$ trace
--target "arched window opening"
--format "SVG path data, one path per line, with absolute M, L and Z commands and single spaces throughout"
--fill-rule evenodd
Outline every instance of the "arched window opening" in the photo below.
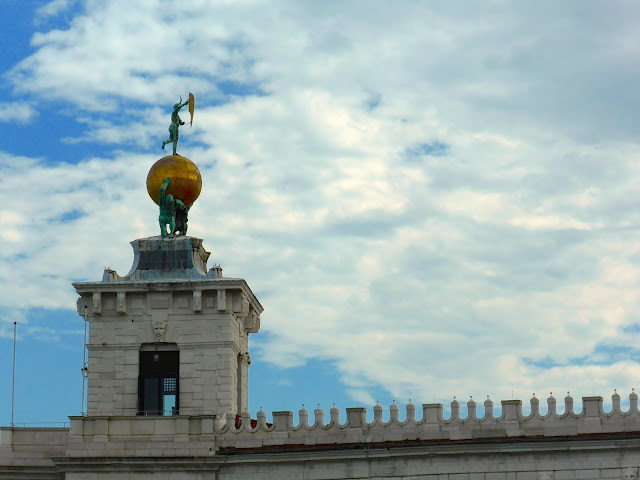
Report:
M 179 414 L 179 351 L 176 344 L 146 344 L 141 346 L 140 353 L 138 395 L 138 415 L 155 415 L 170 416 Z

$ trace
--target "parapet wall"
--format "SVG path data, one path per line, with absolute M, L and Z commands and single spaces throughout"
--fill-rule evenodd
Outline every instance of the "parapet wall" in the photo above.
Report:
M 466 418 L 460 418 L 460 404 L 455 398 L 451 405 L 451 417 L 444 419 L 442 404 L 422 404 L 422 419 L 416 419 L 416 407 L 411 402 L 406 405 L 406 416 L 404 420 L 399 419 L 399 408 L 395 403 L 389 407 L 389 421 L 383 421 L 383 408 L 379 405 L 373 406 L 374 418 L 369 424 L 366 419 L 366 408 L 346 408 L 346 423 L 340 423 L 340 412 L 335 406 L 330 409 L 330 422 L 325 424 L 323 409 L 315 409 L 313 423 L 309 423 L 309 412 L 304 408 L 299 411 L 299 424 L 294 426 L 293 411 L 273 412 L 273 424 L 267 424 L 265 411 L 260 411 L 252 425 L 250 413 L 243 413 L 239 419 L 230 414 L 213 425 L 217 448 L 257 448 L 274 445 L 306 445 L 352 443 L 375 443 L 414 440 L 452 440 L 519 437 L 562 437 L 601 433 L 640 432 L 640 414 L 637 394 L 633 391 L 629 396 L 630 407 L 628 411 L 621 411 L 620 397 L 616 392 L 612 397 L 612 408 L 610 412 L 603 411 L 603 397 L 582 397 L 583 408 L 579 414 L 574 411 L 573 398 L 568 395 L 564 400 L 565 408 L 562 414 L 557 413 L 556 400 L 552 395 L 547 401 L 547 414 L 541 415 L 538 400 L 535 396 L 531 399 L 531 412 L 527 416 L 522 413 L 522 400 L 501 401 L 502 413 L 497 418 L 494 414 L 493 402 L 489 399 L 484 402 L 485 414 L 479 419 L 476 413 L 476 402 L 472 399 L 467 402 L 468 414 Z
M 459 401 L 452 401 L 450 418 L 444 418 L 442 404 L 424 404 L 421 419 L 416 419 L 416 408 L 410 401 L 401 420 L 398 406 L 394 403 L 388 410 L 388 422 L 380 404 L 373 407 L 373 420 L 368 423 L 365 408 L 347 408 L 345 422 L 340 422 L 340 411 L 333 406 L 326 424 L 323 409 L 315 409 L 312 424 L 307 409 L 300 409 L 298 426 L 293 424 L 293 412 L 273 412 L 273 423 L 267 423 L 267 414 L 261 410 L 254 421 L 249 413 L 219 417 L 212 415 L 71 417 L 71 429 L 2 428 L 0 443 L 0 478 L 58 480 L 62 478 L 90 478 L 100 480 L 127 478 L 190 479 L 210 478 L 269 480 L 275 478 L 341 479 L 482 480 L 636 480 L 640 461 L 640 414 L 637 394 L 631 393 L 628 410 L 622 412 L 619 395 L 613 394 L 611 411 L 604 412 L 602 397 L 583 397 L 581 412 L 574 411 L 572 397 L 565 397 L 563 414 L 557 413 L 555 398 L 549 397 L 547 414 L 541 415 L 538 398 L 531 399 L 531 412 L 524 416 L 520 400 L 502 401 L 502 413 L 496 417 L 491 399 L 484 402 L 485 414 L 478 419 L 474 400 L 467 402 L 468 415 L 461 419 Z
M 27 467 L 31 468 L 24 477 L 35 479 L 46 478 L 46 472 L 55 470 L 52 458 L 66 455 L 69 436 L 69 428 L 26 427 L 22 428 L 1 427 L 0 432 L 0 479 L 7 478 L 24 478 L 19 476 L 4 476 L 4 467 Z
M 304 408 L 299 411 L 299 424 L 294 426 L 294 413 L 289 411 L 273 413 L 273 423 L 267 423 L 267 414 L 261 410 L 254 421 L 247 412 L 239 416 L 228 414 L 222 417 L 200 416 L 147 417 L 143 416 L 70 417 L 71 425 L 67 444 L 67 430 L 62 433 L 64 437 L 53 442 L 55 448 L 68 448 L 67 454 L 73 457 L 123 455 L 142 456 L 162 453 L 164 448 L 167 454 L 213 455 L 221 449 L 253 449 L 272 446 L 328 445 L 349 444 L 376 444 L 406 441 L 435 441 L 442 444 L 450 440 L 503 439 L 530 439 L 561 438 L 569 441 L 582 435 L 636 433 L 635 438 L 640 434 L 640 412 L 638 408 L 638 396 L 633 392 L 629 397 L 629 410 L 621 410 L 619 394 L 613 394 L 611 411 L 604 412 L 602 397 L 583 397 L 581 412 L 574 411 L 573 400 L 569 395 L 564 400 L 564 413 L 557 413 L 555 397 L 547 399 L 547 413 L 541 415 L 538 398 L 531 399 L 531 412 L 523 415 L 521 400 L 501 401 L 502 411 L 498 417 L 494 413 L 493 402 L 488 399 L 484 402 L 485 414 L 478 419 L 475 400 L 467 402 L 468 413 L 465 419 L 460 417 L 460 403 L 455 399 L 451 404 L 451 416 L 444 419 L 442 404 L 423 404 L 421 419 L 416 418 L 416 408 L 411 402 L 406 405 L 404 419 L 400 420 L 399 407 L 394 403 L 388 409 L 389 421 L 384 421 L 382 405 L 373 406 L 373 421 L 367 422 L 366 408 L 346 408 L 346 422 L 340 422 L 340 410 L 334 406 L 330 410 L 327 424 L 323 409 L 315 408 L 313 423 L 309 418 L 309 412 Z M 3 432 L 2 447 L 16 447 L 20 442 L 18 437 L 10 438 L 8 430 Z

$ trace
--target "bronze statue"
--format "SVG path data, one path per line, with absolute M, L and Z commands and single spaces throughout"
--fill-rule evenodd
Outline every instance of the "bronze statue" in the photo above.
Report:
M 184 203 L 176 199 L 175 225 L 175 235 L 178 235 L 178 231 L 180 235 L 186 235 L 187 231 L 188 216 L 188 212 L 190 207 L 185 206 Z
M 189 109 L 191 116 L 191 125 L 193 120 L 194 103 L 194 96 L 190 92 L 188 101 L 182 102 L 182 98 L 180 95 L 180 102 L 174 104 L 171 116 L 171 123 L 169 129 L 169 138 L 162 143 L 162 149 L 164 149 L 166 144 L 173 143 L 173 154 L 177 155 L 177 145 L 179 138 L 179 126 L 186 123 L 180 119 L 179 112 L 184 105 L 189 105 Z
M 166 190 L 171 182 L 171 178 L 166 178 L 164 183 L 159 190 L 159 223 L 162 237 L 165 237 L 169 234 L 174 236 L 178 230 L 184 236 L 187 230 L 187 224 L 188 220 L 187 215 L 189 209 L 180 199 L 176 199 L 170 194 L 166 194 Z M 167 223 L 170 228 L 168 233 L 166 228 Z M 175 221 L 178 216 L 179 222 Z

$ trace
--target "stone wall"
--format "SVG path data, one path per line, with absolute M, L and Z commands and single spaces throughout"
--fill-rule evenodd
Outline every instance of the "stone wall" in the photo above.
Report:
M 635 480 L 637 476 L 638 466 L 638 443 L 625 445 L 606 442 L 592 442 L 587 445 L 573 444 L 557 444 L 553 445 L 523 444 L 517 447 L 507 444 L 446 447 L 427 447 L 320 452 L 288 452 L 259 455 L 219 456 L 203 460 L 193 459 L 167 458 L 152 460 L 147 458 L 127 459 L 118 465 L 109 459 L 98 459 L 91 467 L 91 473 L 83 463 L 72 460 L 60 463 L 60 468 L 65 471 L 67 480 L 147 480 L 151 478 L 161 480 L 405 480 L 601 480 L 608 479 Z
M 63 478 L 58 471 L 52 458 L 66 456 L 69 436 L 69 428 L 17 428 L 1 427 L 0 432 L 0 479 L 17 479 L 40 480 L 59 479 Z
M 135 417 L 71 417 L 71 425 L 68 443 L 68 456 L 81 458 L 104 457 L 208 457 L 216 454 L 216 437 L 214 433 L 215 416 L 175 416 L 169 417 L 159 416 Z
M 78 313 L 86 316 L 90 325 L 88 346 L 89 360 L 87 411 L 90 416 L 121 416 L 136 415 L 138 399 L 139 352 L 144 345 L 158 345 L 159 350 L 166 344 L 175 344 L 180 352 L 180 412 L 189 415 L 203 415 L 233 413 L 246 410 L 248 406 L 247 370 L 250 360 L 248 353 L 248 334 L 258 331 L 261 307 L 242 279 L 217 278 L 188 282 L 184 281 L 84 283 L 75 285 L 81 295 L 78 301 Z
M 608 440 L 597 440 L 581 442 L 559 441 L 534 442 L 461 443 L 428 445 L 417 447 L 401 447 L 373 448 L 365 450 L 336 450 L 324 452 L 292 452 L 258 456 L 254 455 L 227 457 L 216 478 L 220 480 L 234 480 L 244 478 L 255 480 L 279 479 L 338 480 L 372 479 L 379 480 L 587 480 L 637 478 L 637 469 L 640 459 L 640 440 L 634 439 L 625 443 Z

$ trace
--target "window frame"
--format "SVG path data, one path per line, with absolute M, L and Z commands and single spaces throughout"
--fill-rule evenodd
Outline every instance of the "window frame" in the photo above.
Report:
M 138 397 L 137 416 L 170 416 L 179 415 L 179 390 L 180 353 L 176 344 L 149 344 L 141 346 L 139 353 Z M 170 411 L 166 408 L 168 399 L 172 407 Z M 170 402 L 172 396 L 174 401 Z

